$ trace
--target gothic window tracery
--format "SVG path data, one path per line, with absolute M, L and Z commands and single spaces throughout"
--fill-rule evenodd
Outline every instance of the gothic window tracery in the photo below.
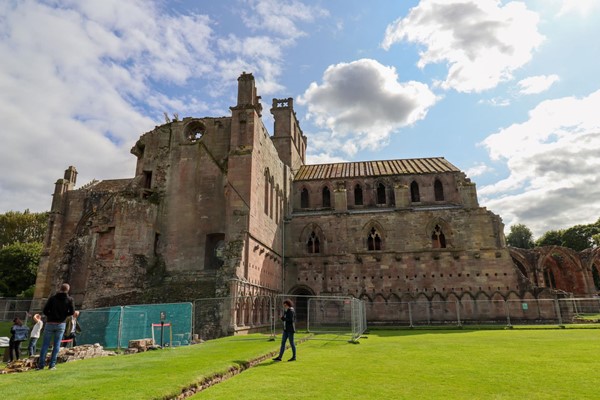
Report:
M 314 233 L 316 232 L 312 231 L 308 239 L 307 244 L 307 251 L 309 254 L 320 253 L 320 242 L 319 237 Z
M 436 225 L 433 230 L 431 238 L 432 240 L 432 247 L 435 248 L 446 248 L 446 243 L 445 236 L 443 232 L 441 227 L 438 225 Z
M 367 240 L 367 247 L 369 251 L 381 250 L 381 246 L 382 242 L 381 237 L 378 231 L 377 231 L 374 226 L 370 231 Z

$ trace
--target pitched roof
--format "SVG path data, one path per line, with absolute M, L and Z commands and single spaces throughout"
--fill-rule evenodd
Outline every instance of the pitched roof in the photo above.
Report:
M 294 180 L 298 181 L 332 179 L 383 176 L 395 175 L 418 174 L 440 173 L 451 172 L 460 172 L 460 170 L 442 157 L 436 157 L 434 158 L 400 159 L 401 160 L 369 161 L 327 164 L 307 165 L 303 165 L 296 173 Z
M 133 179 L 130 178 L 128 179 L 120 179 L 106 180 L 100 181 L 86 188 L 88 188 L 96 192 L 109 192 L 122 191 L 126 189 Z

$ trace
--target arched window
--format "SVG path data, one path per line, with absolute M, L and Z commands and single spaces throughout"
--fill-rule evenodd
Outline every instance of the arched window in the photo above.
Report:
M 600 290 L 600 274 L 597 268 L 596 269 L 596 265 L 593 265 L 592 270 L 593 281 L 595 286 L 597 290 Z
M 547 268 L 544 271 L 544 278 L 546 285 L 546 287 L 555 288 L 556 288 L 556 284 L 554 275 L 551 269 Z
M 320 253 L 320 242 L 318 236 L 316 235 L 314 231 L 312 231 L 307 242 L 307 252 L 311 254 L 316 253 Z
M 410 186 L 411 196 L 411 202 L 420 202 L 419 186 L 418 185 L 416 181 L 413 181 Z
M 326 208 L 327 207 L 331 207 L 330 191 L 328 187 L 326 186 L 324 186 L 322 192 L 322 207 Z
M 384 184 L 383 183 L 379 183 L 379 184 L 377 187 L 377 204 L 386 204 L 386 188 Z
M 272 177 L 270 177 L 270 183 L 269 187 L 270 191 L 269 196 L 269 214 L 270 218 L 273 218 L 274 198 L 274 178 Z
M 269 184 L 269 172 L 267 169 L 265 172 L 265 178 L 264 187 L 265 185 L 264 192 L 264 210 L 265 214 L 269 215 L 269 191 L 270 193 Z
M 354 201 L 355 205 L 362 205 L 363 203 L 363 195 L 361 186 L 358 184 L 357 184 L 354 189 Z
M 381 237 L 375 228 L 373 227 L 369 233 L 367 240 L 367 246 L 369 251 L 380 250 L 381 250 L 381 241 L 382 243 Z
M 309 206 L 309 197 L 308 190 L 305 188 L 303 188 L 301 192 L 301 208 L 308 208 Z
M 434 183 L 434 187 L 435 201 L 443 201 L 444 199 L 444 195 L 443 186 L 441 182 L 437 179 L 436 179 Z
M 431 237 L 432 241 L 432 247 L 435 248 L 446 248 L 446 245 L 445 236 L 440 226 L 436 225 L 434 229 Z

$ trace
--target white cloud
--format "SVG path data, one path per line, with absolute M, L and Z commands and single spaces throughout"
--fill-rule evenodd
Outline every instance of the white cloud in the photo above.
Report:
M 571 13 L 576 13 L 582 16 L 586 16 L 591 15 L 592 11 L 596 8 L 600 8 L 600 3 L 596 0 L 561 0 L 562 5 L 557 15 L 560 16 Z
M 0 210 L 18 209 L 45 210 L 49 208 L 52 185 L 69 164 L 78 167 L 80 185 L 93 178 L 106 179 L 129 177 L 134 173 L 135 160 L 129 151 L 138 136 L 162 121 L 163 111 L 182 116 L 228 109 L 214 99 L 207 99 L 207 95 L 231 91 L 241 71 L 253 72 L 262 94 L 282 89 L 279 79 L 282 71 L 283 51 L 294 43 L 288 30 L 279 37 L 252 36 L 219 38 L 213 29 L 215 24 L 209 16 L 195 13 L 183 13 L 169 9 L 163 1 L 121 0 L 60 0 L 44 1 L 24 0 L 0 3 L 0 118 L 3 122 L 5 146 L 0 146 L 0 170 L 11 172 L 0 175 Z M 323 13 L 312 7 L 302 8 L 300 2 L 293 2 L 299 8 L 288 16 L 290 23 L 309 23 Z M 265 2 L 253 0 L 254 13 L 266 19 Z M 275 30 L 269 23 L 262 29 Z
M 558 75 L 542 75 L 530 77 L 521 80 L 517 83 L 520 88 L 519 93 L 527 95 L 530 94 L 538 94 L 543 92 L 547 90 L 555 83 L 559 81 Z
M 297 25 L 303 22 L 314 22 L 315 20 L 329 15 L 328 11 L 320 7 L 307 5 L 299 1 L 293 0 L 280 1 L 276 0 L 245 0 L 250 7 L 253 13 L 243 13 L 243 21 L 249 28 L 257 30 L 266 30 L 274 33 L 286 38 L 297 38 L 307 34 Z
M 363 148 L 375 149 L 387 143 L 390 134 L 397 129 L 410 125 L 424 118 L 429 108 L 434 105 L 437 99 L 433 92 L 424 84 L 415 81 L 399 82 L 396 70 L 392 67 L 388 67 L 370 59 L 363 59 L 349 63 L 342 63 L 328 67 L 323 76 L 323 84 L 313 82 L 298 100 L 299 104 L 308 106 L 308 118 L 313 120 L 319 127 L 328 128 L 331 133 L 331 139 L 341 141 L 343 150 L 350 155 Z
M 569 97 L 544 101 L 530 111 L 528 120 L 519 124 L 514 124 L 487 137 L 482 143 L 487 149 L 492 159 L 506 161 L 509 171 L 509 177 L 493 184 L 483 187 L 479 192 L 486 206 L 493 209 L 509 220 L 517 220 L 527 225 L 538 235 L 548 230 L 575 224 L 593 222 L 600 213 L 600 177 L 598 173 L 600 166 L 600 116 L 596 110 L 600 101 L 600 89 L 583 98 Z
M 447 63 L 449 67 L 447 76 L 439 85 L 445 89 L 454 89 L 461 92 L 478 92 L 495 87 L 501 82 L 513 79 L 512 72 L 531 61 L 533 51 L 541 44 L 544 38 L 537 30 L 539 19 L 538 14 L 527 9 L 524 3 L 512 1 L 502 5 L 498 0 L 421 0 L 418 6 L 411 9 L 408 16 L 397 20 L 387 27 L 382 47 L 387 50 L 395 43 L 406 41 L 422 45 L 426 48 L 421 52 L 418 66 L 422 68 L 431 63 Z
M 493 171 L 493 169 L 487 165 L 482 163 L 480 163 L 468 169 L 465 172 L 468 177 L 472 178 L 483 175 L 489 172 Z

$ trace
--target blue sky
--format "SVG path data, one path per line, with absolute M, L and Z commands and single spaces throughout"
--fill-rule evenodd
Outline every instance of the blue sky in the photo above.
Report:
M 198 117 L 229 115 L 229 106 L 235 104 L 237 78 L 242 71 L 253 72 L 266 111 L 274 98 L 295 97 L 295 109 L 308 142 L 308 163 L 443 156 L 465 172 L 477 185 L 480 204 L 501 216 L 508 227 L 516 222 L 528 225 L 537 237 L 546 231 L 596 221 L 600 215 L 600 156 L 600 25 L 600 2 L 595 0 L 547 0 L 513 1 L 480 0 L 342 1 L 230 0 L 226 1 L 46 0 L 0 1 L 0 117 L 4 141 L 0 149 L 0 210 L 49 210 L 54 183 L 71 164 L 79 171 L 78 187 L 94 179 L 126 178 L 134 175 L 135 157 L 128 152 L 139 136 L 164 122 L 164 113 Z M 272 131 L 272 117 L 265 111 L 265 124 Z

